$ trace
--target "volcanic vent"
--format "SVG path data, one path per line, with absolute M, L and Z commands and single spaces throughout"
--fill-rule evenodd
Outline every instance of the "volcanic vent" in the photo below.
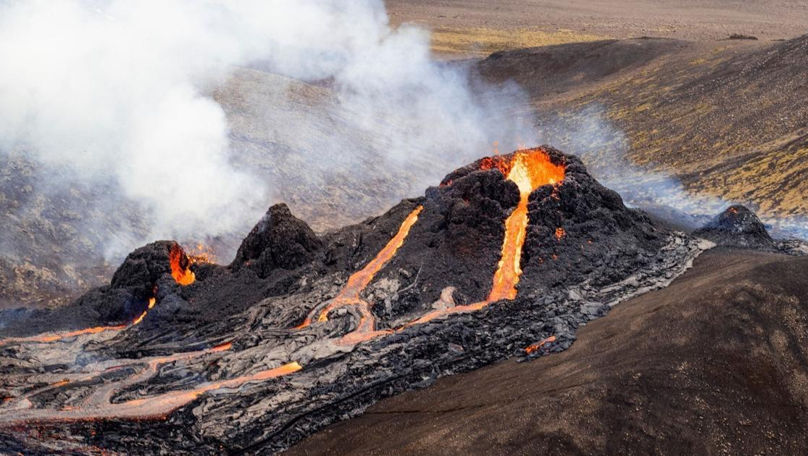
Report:
M 3 330 L 2 355 L 10 361 L 0 377 L 5 400 L 0 407 L 0 442 L 31 453 L 56 448 L 86 451 L 99 448 L 137 453 L 213 453 L 281 449 L 331 421 L 357 413 L 380 397 L 424 385 L 440 375 L 471 369 L 511 355 L 534 356 L 568 347 L 579 324 L 604 313 L 610 305 L 638 291 L 664 285 L 680 273 L 701 249 L 695 239 L 654 226 L 643 214 L 626 208 L 618 195 L 592 180 L 579 160 L 548 147 L 485 158 L 453 172 L 419 198 L 405 200 L 381 216 L 319 237 L 283 205 L 275 205 L 247 236 L 231 266 L 193 263 L 174 242 L 158 242 L 134 251 L 107 287 L 91 291 L 66 309 L 15 320 Z M 76 334 L 78 324 L 101 328 L 114 323 L 115 328 Z M 59 337 L 41 338 L 42 330 Z M 62 319 L 71 312 L 82 318 Z

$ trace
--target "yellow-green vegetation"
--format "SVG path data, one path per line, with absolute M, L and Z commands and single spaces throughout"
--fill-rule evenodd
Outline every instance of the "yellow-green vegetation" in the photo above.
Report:
M 432 31 L 432 50 L 439 54 L 458 54 L 478 56 L 484 56 L 497 51 L 568 43 L 600 40 L 605 37 L 576 32 L 571 30 L 561 29 L 550 31 L 535 29 L 454 28 L 439 28 Z
M 606 107 L 606 115 L 624 134 L 630 146 L 628 152 L 634 163 L 679 176 L 689 190 L 700 194 L 719 196 L 728 200 L 752 203 L 762 217 L 808 216 L 808 130 L 801 123 L 806 111 L 799 102 L 797 77 L 783 73 L 782 67 L 769 67 L 767 54 L 763 53 L 745 57 L 739 48 L 722 45 L 710 49 L 698 48 L 657 60 L 644 68 L 626 74 L 574 99 L 560 100 L 567 107 L 584 107 L 593 101 Z

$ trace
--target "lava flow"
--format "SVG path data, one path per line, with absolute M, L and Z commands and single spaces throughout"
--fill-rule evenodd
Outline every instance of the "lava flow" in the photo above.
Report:
M 405 219 L 397 233 L 370 263 L 350 277 L 346 286 L 319 314 L 318 321 L 326 322 L 330 312 L 340 307 L 355 306 L 360 314 L 360 319 L 356 329 L 340 338 L 340 343 L 354 344 L 397 331 L 450 314 L 480 310 L 491 303 L 504 299 L 513 300 L 517 294 L 516 286 L 522 273 L 521 257 L 528 221 L 528 205 L 530 193 L 542 186 L 559 184 L 565 178 L 565 166 L 553 164 L 546 152 L 538 150 L 517 151 L 510 159 L 498 156 L 484 158 L 479 165 L 482 170 L 497 168 L 518 186 L 520 197 L 519 203 L 506 220 L 501 257 L 494 275 L 491 290 L 486 300 L 470 304 L 434 310 L 394 330 L 375 331 L 375 318 L 370 310 L 371 305 L 360 298 L 360 294 L 367 286 L 376 274 L 394 255 L 404 242 L 412 225 L 416 222 L 422 207 L 417 208 Z M 313 315 L 317 314 L 316 308 L 296 329 L 307 328 L 312 322 Z
M 323 322 L 328 321 L 328 314 L 335 309 L 347 306 L 356 306 L 361 314 L 359 324 L 355 330 L 343 336 L 342 342 L 349 344 L 354 344 L 361 341 L 370 339 L 382 334 L 386 334 L 391 331 L 375 331 L 375 320 L 370 310 L 370 304 L 360 298 L 360 294 L 368 285 L 376 274 L 395 254 L 403 244 L 411 228 L 416 222 L 423 207 L 418 205 L 403 221 L 397 233 L 373 259 L 364 268 L 350 276 L 346 285 L 340 293 L 328 303 L 326 307 L 319 312 L 318 321 Z M 309 315 L 297 329 L 301 329 L 311 325 L 313 315 Z
M 402 329 L 453 313 L 460 313 L 479 310 L 493 302 L 504 299 L 513 300 L 517 294 L 516 286 L 522 273 L 521 264 L 522 249 L 525 239 L 528 220 L 528 204 L 530 194 L 539 187 L 546 185 L 555 185 L 564 180 L 566 167 L 551 162 L 549 156 L 541 150 L 516 151 L 509 162 L 501 157 L 491 157 L 481 161 L 481 169 L 490 169 L 497 168 L 519 187 L 520 199 L 517 206 L 505 221 L 505 234 L 503 242 L 501 258 L 494 276 L 491 290 L 486 300 L 475 303 L 431 311 L 419 318 L 405 325 Z
M 175 244 L 170 248 L 169 255 L 172 276 L 178 284 L 185 286 L 194 283 L 195 279 L 195 275 L 193 271 L 190 270 L 191 261 L 184 253 L 179 244 Z
M 34 336 L 26 337 L 11 338 L 0 340 L 0 346 L 12 343 L 48 343 L 84 335 L 96 334 L 109 331 L 120 331 L 139 324 L 143 321 L 149 311 L 153 308 L 156 303 L 156 297 L 150 297 L 148 303 L 147 308 L 130 323 L 126 324 L 91 327 L 77 330 L 47 333 Z M 171 247 L 169 253 L 169 260 L 172 276 L 177 283 L 184 286 L 192 284 L 195 280 L 195 273 L 189 269 L 193 260 L 186 256 L 179 244 L 174 243 Z M 154 291 L 156 294 L 156 287 Z
M 517 152 L 514 156 L 507 178 L 517 184 L 520 192 L 520 200 L 517 206 L 505 222 L 506 231 L 502 249 L 502 256 L 494 276 L 492 289 L 486 301 L 488 303 L 503 299 L 515 299 L 517 292 L 516 287 L 522 272 L 520 264 L 528 219 L 527 214 L 529 196 L 531 192 L 540 187 L 548 184 L 553 185 L 564 180 L 565 170 L 563 166 L 553 164 L 545 153 L 534 151 L 532 152 Z
M 528 346 L 524 349 L 525 353 L 529 355 L 537 351 L 543 347 L 547 344 L 551 343 L 556 341 L 556 336 L 551 336 L 536 343 L 532 344 Z
M 9 338 L 0 340 L 0 346 L 12 343 L 48 343 L 84 335 L 96 334 L 109 331 L 120 331 L 138 324 L 142 322 L 148 311 L 153 308 L 156 302 L 156 298 L 150 298 L 146 311 L 145 310 L 129 324 L 102 326 L 93 327 L 70 331 L 48 333 L 27 337 Z
M 34 421 L 42 422 L 88 420 L 121 418 L 138 419 L 163 419 L 180 407 L 189 403 L 205 393 L 213 390 L 237 388 L 249 382 L 259 382 L 293 373 L 303 369 L 299 363 L 294 362 L 225 380 L 204 383 L 188 389 L 171 391 L 151 396 L 114 403 L 112 399 L 116 391 L 121 391 L 143 382 L 156 375 L 160 366 L 169 363 L 174 363 L 212 354 L 229 351 L 232 347 L 231 343 L 225 343 L 206 350 L 188 352 L 165 356 L 126 360 L 112 360 L 89 365 L 84 368 L 85 372 L 74 374 L 72 381 L 62 380 L 47 387 L 49 389 L 60 388 L 92 380 L 107 372 L 125 367 L 135 368 L 139 365 L 145 365 L 134 374 L 115 381 L 104 382 L 77 406 L 66 406 L 59 410 L 32 407 L 32 402 L 27 398 L 44 390 L 39 389 L 10 400 L 14 402 L 7 407 L 14 409 L 14 413 L 7 415 L 0 414 L 0 423 L 10 424 Z

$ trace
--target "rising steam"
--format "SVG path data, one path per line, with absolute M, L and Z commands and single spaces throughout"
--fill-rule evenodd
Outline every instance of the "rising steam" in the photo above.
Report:
M 640 208 L 665 220 L 672 222 L 680 228 L 690 230 L 701 227 L 721 211 L 734 204 L 744 204 L 756 211 L 757 207 L 754 201 L 732 201 L 713 195 L 695 194 L 687 190 L 677 178 L 668 173 L 635 165 L 629 158 L 630 144 L 624 133 L 607 119 L 605 108 L 597 104 L 591 104 L 580 111 L 546 122 L 542 131 L 542 141 L 558 146 L 568 152 L 579 156 L 586 164 L 588 169 L 600 182 L 619 193 L 628 205 Z M 808 224 L 803 216 L 778 217 L 765 214 L 758 214 L 775 237 L 808 239 Z
M 529 132 L 503 116 L 516 93 L 513 89 L 483 92 L 482 96 L 472 96 L 466 71 L 431 61 L 428 32 L 411 27 L 390 28 L 382 0 L 319 0 L 226 2 L 186 0 L 139 1 L 114 0 L 10 1 L 0 3 L 0 130 L 0 152 L 22 154 L 46 170 L 47 182 L 40 181 L 34 191 L 62 191 L 61 180 L 88 183 L 101 182 L 120 199 L 99 211 L 112 217 L 124 200 L 142 210 L 141 233 L 106 233 L 104 249 L 118 257 L 145 240 L 160 238 L 197 239 L 245 230 L 282 191 L 273 165 L 280 149 L 304 158 L 283 172 L 316 186 L 349 172 L 357 175 L 368 162 L 401 168 L 415 164 L 426 170 L 414 184 L 434 180 L 451 167 L 489 150 L 492 142 L 533 142 Z M 233 148 L 233 127 L 214 95 L 237 68 L 250 67 L 328 88 L 328 108 L 263 106 L 262 125 L 275 136 L 263 140 L 278 147 L 260 149 L 271 156 L 242 156 L 243 148 Z M 311 119 L 337 119 L 344 128 L 320 131 L 320 141 L 305 139 L 313 127 L 324 125 Z M 387 199 L 408 196 L 402 184 L 388 183 Z

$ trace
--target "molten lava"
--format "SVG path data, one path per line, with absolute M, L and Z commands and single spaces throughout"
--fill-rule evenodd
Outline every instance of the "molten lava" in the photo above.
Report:
M 525 354 L 530 354 L 540 349 L 547 344 L 555 341 L 557 336 L 551 336 L 536 343 L 530 345 L 523 350 L 527 353 Z
M 180 362 L 203 356 L 229 351 L 232 347 L 232 343 L 225 343 L 206 350 L 179 353 L 171 355 L 127 360 L 111 366 L 110 361 L 103 361 L 85 366 L 85 372 L 73 375 L 72 380 L 64 379 L 49 385 L 48 389 L 60 388 L 93 380 L 111 370 L 126 367 L 132 367 L 136 372 L 132 375 L 108 382 L 100 382 L 97 388 L 84 399 L 81 406 L 67 406 L 60 409 L 36 408 L 29 398 L 43 389 L 33 390 L 19 397 L 9 398 L 14 404 L 14 414 L 0 414 L 0 424 L 24 424 L 29 421 L 46 422 L 57 422 L 123 418 L 136 419 L 163 419 L 176 409 L 187 404 L 208 391 L 237 388 L 249 382 L 259 382 L 293 373 L 303 369 L 299 362 L 291 362 L 278 367 L 264 370 L 230 379 L 203 383 L 192 388 L 167 392 L 123 402 L 112 402 L 115 393 L 129 388 L 133 385 L 147 381 L 157 373 L 161 365 Z
M 520 194 L 519 203 L 505 222 L 505 234 L 503 242 L 501 258 L 494 276 L 491 290 L 486 300 L 475 303 L 430 311 L 417 319 L 404 325 L 400 330 L 450 314 L 477 311 L 496 301 L 504 299 L 513 300 L 517 294 L 516 286 L 522 273 L 521 264 L 521 254 L 526 235 L 529 194 L 541 186 L 559 184 L 565 178 L 565 166 L 552 163 L 549 156 L 540 149 L 515 151 L 510 161 L 503 157 L 489 157 L 481 161 L 481 169 L 490 169 L 497 168 L 518 186 Z
M 195 274 L 190 269 L 191 262 L 179 245 L 175 243 L 172 246 L 169 253 L 169 257 L 172 276 L 177 283 L 184 286 L 194 283 L 195 279 Z
M 199 263 L 206 264 L 214 263 L 216 259 L 216 256 L 213 249 L 201 243 L 198 243 L 189 249 L 187 247 L 185 250 L 190 263 L 195 264 Z
M 339 342 L 346 344 L 354 344 L 380 336 L 404 330 L 409 327 L 451 314 L 476 311 L 498 300 L 515 298 L 517 294 L 516 286 L 521 276 L 521 257 L 528 221 L 528 204 L 530 193 L 545 185 L 558 185 L 565 177 L 565 166 L 552 163 L 547 153 L 540 149 L 518 150 L 509 157 L 495 156 L 482 159 L 479 166 L 481 170 L 498 169 L 519 188 L 520 201 L 505 222 L 505 230 L 501 258 L 495 271 L 491 290 L 486 300 L 470 304 L 434 310 L 394 330 L 375 331 L 375 319 L 370 310 L 370 305 L 359 296 L 376 274 L 395 254 L 406 238 L 412 225 L 416 222 L 422 207 L 418 207 L 405 219 L 398 232 L 369 264 L 350 277 L 346 286 L 319 314 L 318 321 L 327 321 L 329 312 L 340 307 L 356 306 L 360 314 L 360 320 L 355 330 L 342 337 Z M 311 324 L 316 309 L 295 329 L 303 329 Z M 555 232 L 558 239 L 566 233 L 561 228 Z
M 397 233 L 373 259 L 364 268 L 350 276 L 345 287 L 325 308 L 320 311 L 317 321 L 324 322 L 328 320 L 328 314 L 335 309 L 347 306 L 356 306 L 361 314 L 360 321 L 356 329 L 343 337 L 343 342 L 351 344 L 370 339 L 379 335 L 388 333 L 391 331 L 375 331 L 375 320 L 370 310 L 371 305 L 360 298 L 360 294 L 368 285 L 376 274 L 396 253 L 403 244 L 411 228 L 416 222 L 423 207 L 418 205 L 403 221 Z M 310 325 L 312 321 L 312 315 L 310 315 L 295 329 L 301 329 Z
M 503 243 L 501 260 L 495 273 L 491 292 L 486 301 L 490 303 L 502 299 L 514 299 L 517 293 L 516 286 L 522 273 L 521 266 L 521 255 L 528 221 L 527 212 L 528 201 L 530 193 L 540 187 L 548 184 L 553 185 L 563 180 L 565 176 L 565 166 L 553 164 L 547 154 L 539 150 L 516 152 L 513 156 L 507 178 L 517 184 L 520 192 L 520 200 L 517 206 L 505 222 L 505 235 Z
M 148 308 L 144 311 L 129 324 L 102 326 L 93 327 L 70 331 L 46 333 L 34 336 L 24 337 L 17 337 L 0 340 L 0 346 L 12 343 L 49 343 L 80 336 L 96 334 L 108 331 L 120 331 L 140 323 L 145 318 L 147 311 L 153 308 L 157 299 L 153 297 L 149 299 Z

